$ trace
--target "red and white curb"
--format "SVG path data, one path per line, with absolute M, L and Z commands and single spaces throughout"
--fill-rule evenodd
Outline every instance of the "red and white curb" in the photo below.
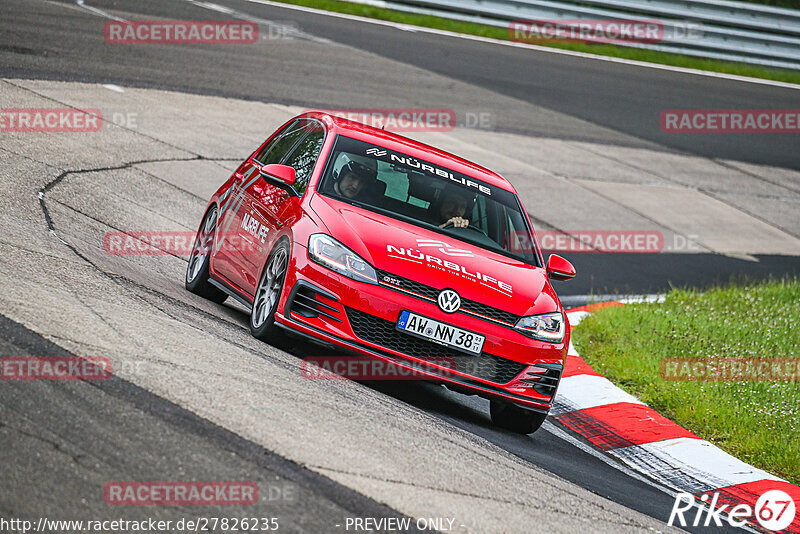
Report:
M 800 488 L 776 476 L 743 462 L 664 417 L 642 402 L 613 384 L 587 364 L 570 344 L 565 370 L 551 414 L 557 421 L 589 442 L 592 446 L 617 459 L 634 471 L 641 473 L 674 490 L 699 496 L 719 493 L 718 507 L 727 503 L 729 511 L 739 504 L 748 505 L 753 511 L 760 496 L 767 490 L 780 490 L 790 495 L 796 503 L 797 512 L 793 522 L 781 532 L 800 534 Z M 623 305 L 619 300 L 574 308 L 566 311 L 571 325 L 575 326 L 587 315 L 598 308 Z M 754 516 L 744 518 L 754 528 L 763 530 Z

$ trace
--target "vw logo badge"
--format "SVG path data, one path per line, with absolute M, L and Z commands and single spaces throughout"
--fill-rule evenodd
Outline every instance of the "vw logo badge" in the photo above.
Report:
M 451 289 L 444 289 L 438 294 L 437 302 L 440 309 L 446 313 L 454 313 L 459 310 L 461 303 L 461 299 L 457 292 Z

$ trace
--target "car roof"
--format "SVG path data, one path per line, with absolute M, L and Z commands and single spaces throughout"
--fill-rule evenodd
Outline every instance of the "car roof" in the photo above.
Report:
M 500 188 L 516 193 L 514 187 L 501 175 L 491 170 L 455 155 L 431 146 L 400 135 L 341 117 L 325 112 L 311 111 L 300 115 L 316 117 L 324 121 L 331 131 L 363 141 L 373 143 L 383 148 L 387 148 L 441 166 Z

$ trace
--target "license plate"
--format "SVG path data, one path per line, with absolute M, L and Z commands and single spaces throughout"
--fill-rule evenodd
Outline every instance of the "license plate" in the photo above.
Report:
M 465 330 L 407 311 L 402 311 L 396 325 L 397 329 L 420 338 L 475 355 L 480 355 L 485 340 L 485 336 Z

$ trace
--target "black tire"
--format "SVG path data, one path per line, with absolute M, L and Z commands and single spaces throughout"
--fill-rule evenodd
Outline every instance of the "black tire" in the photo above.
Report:
M 228 295 L 209 283 L 209 263 L 217 221 L 217 206 L 212 206 L 205 215 L 198 230 L 187 267 L 185 279 L 185 287 L 189 291 L 214 302 L 220 304 L 226 300 Z
M 268 258 L 263 269 L 255 294 L 249 322 L 251 334 L 262 341 L 268 341 L 278 335 L 278 328 L 274 323 L 274 318 L 281 295 L 290 256 L 290 247 L 287 239 L 282 239 L 273 249 Z
M 526 410 L 508 402 L 496 400 L 490 400 L 490 411 L 492 422 L 497 426 L 516 433 L 523 434 L 530 434 L 534 432 L 542 425 L 546 418 L 546 414 Z

